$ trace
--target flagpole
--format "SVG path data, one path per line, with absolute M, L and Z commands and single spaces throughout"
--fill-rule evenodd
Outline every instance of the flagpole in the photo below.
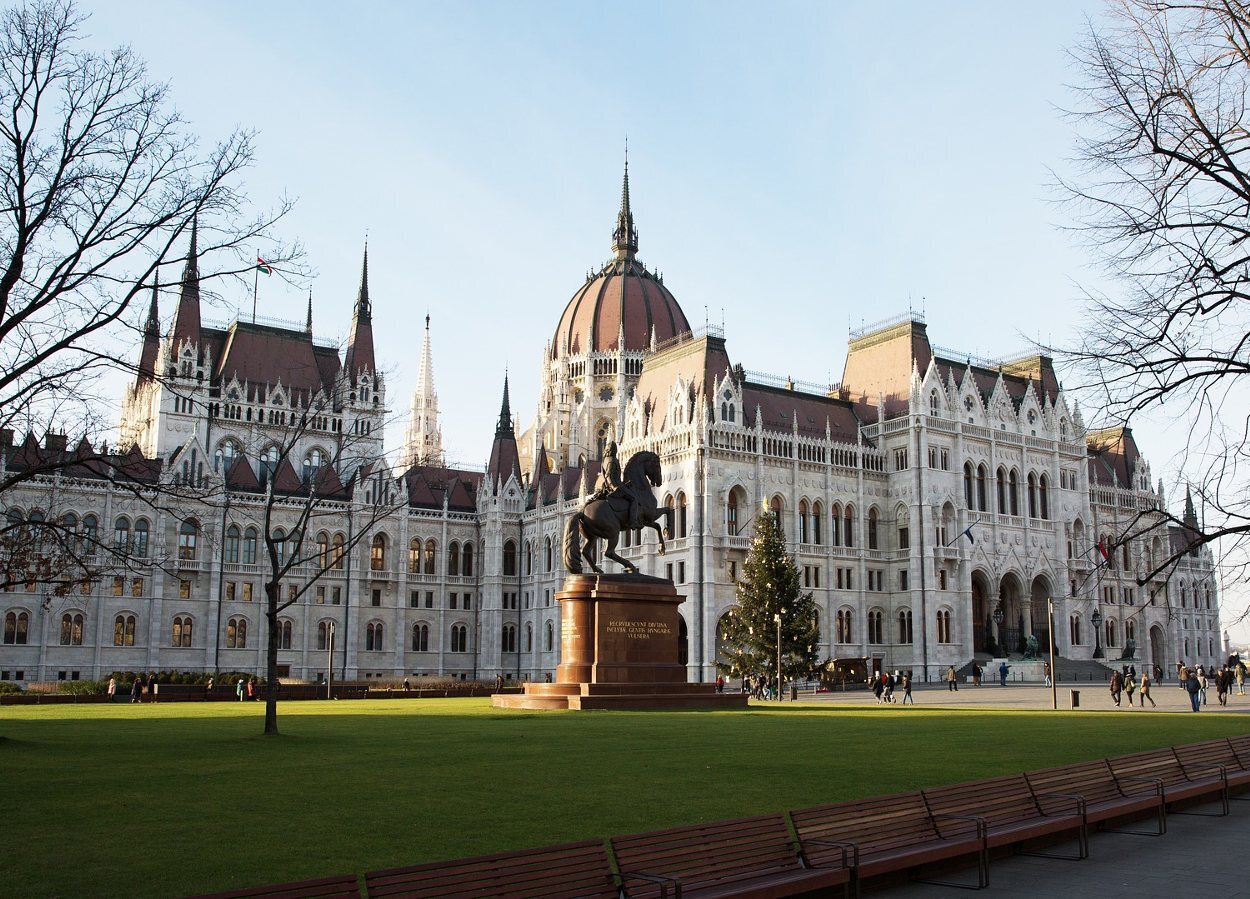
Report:
M 259 261 L 260 257 L 258 252 L 257 257 L 257 261 L 254 265 L 254 285 L 253 298 L 252 323 L 256 324 L 257 290 L 258 292 L 258 278 L 260 266 Z

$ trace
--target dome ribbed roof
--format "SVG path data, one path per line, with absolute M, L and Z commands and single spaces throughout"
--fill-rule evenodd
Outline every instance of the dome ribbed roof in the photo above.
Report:
M 551 345 L 551 357 L 556 358 L 566 344 L 568 353 L 645 350 L 650 347 L 653 330 L 655 341 L 661 342 L 689 331 L 691 326 L 676 300 L 657 275 L 649 271 L 637 259 L 638 238 L 630 207 L 628 165 L 626 160 L 620 209 L 612 242 L 614 257 L 575 293 L 563 312 Z M 625 346 L 618 347 L 623 333 Z

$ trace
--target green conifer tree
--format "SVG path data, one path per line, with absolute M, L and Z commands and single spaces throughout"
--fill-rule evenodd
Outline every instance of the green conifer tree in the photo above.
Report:
M 793 557 L 786 550 L 784 536 L 772 511 L 761 511 L 755 518 L 755 534 L 737 586 L 738 605 L 722 621 L 722 651 L 717 663 L 718 670 L 727 676 L 762 675 L 775 687 L 777 674 L 777 615 L 781 617 L 781 664 L 783 681 L 812 677 L 817 670 L 820 639 L 816 607 L 812 594 L 802 592 L 798 567 Z

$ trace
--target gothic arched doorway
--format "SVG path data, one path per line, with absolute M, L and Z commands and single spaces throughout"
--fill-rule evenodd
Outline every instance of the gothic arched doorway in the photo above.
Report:
M 688 638 L 688 629 L 685 619 L 679 617 L 678 651 L 679 657 L 679 664 L 684 665 L 688 664 L 689 657 Z
M 1003 614 L 1003 620 L 998 629 L 999 651 L 1004 654 L 1022 652 L 1021 644 L 1023 640 L 1022 587 L 1020 580 L 1014 573 L 1009 572 L 1000 580 L 999 595 L 999 604 Z
M 973 652 L 992 652 L 991 643 L 994 633 L 991 618 L 993 607 L 987 599 L 990 592 L 988 577 L 984 571 L 977 570 L 972 573 L 971 580 L 973 632 Z
M 1031 601 L 1030 616 L 1031 632 L 1037 638 L 1039 650 L 1043 652 L 1049 651 L 1051 634 L 1048 604 L 1052 588 L 1048 577 L 1044 575 L 1039 575 L 1032 580 L 1030 595 Z
M 1149 652 L 1149 657 L 1153 665 L 1157 666 L 1162 670 L 1166 671 L 1165 661 L 1165 636 L 1162 627 L 1156 624 L 1151 626 L 1149 630 L 1149 639 L 1150 643 Z

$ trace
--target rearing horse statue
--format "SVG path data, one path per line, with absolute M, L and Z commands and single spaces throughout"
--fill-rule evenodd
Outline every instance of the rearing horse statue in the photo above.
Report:
M 587 503 L 581 511 L 570 518 L 565 530 L 563 549 L 563 560 L 566 570 L 573 575 L 583 573 L 583 558 L 596 573 L 603 573 L 591 554 L 595 539 L 606 540 L 605 557 L 614 560 L 631 573 L 637 573 L 637 567 L 615 553 L 620 532 L 629 527 L 629 498 L 616 493 L 604 499 L 595 499 Z M 650 450 L 633 454 L 624 468 L 621 480 L 631 487 L 637 504 L 637 521 L 655 530 L 659 539 L 659 554 L 665 552 L 664 533 L 672 530 L 673 508 L 658 508 L 652 489 L 662 484 L 660 458 Z M 660 519 L 665 519 L 665 528 L 661 530 Z M 579 546 L 582 536 L 586 541 Z

